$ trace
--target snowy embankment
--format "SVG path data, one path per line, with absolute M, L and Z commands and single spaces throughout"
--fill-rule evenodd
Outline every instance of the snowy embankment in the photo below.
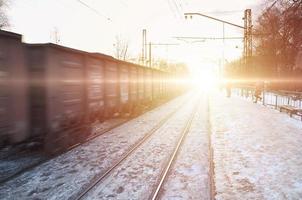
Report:
M 210 113 L 212 125 L 212 145 L 214 149 L 215 178 L 216 190 L 216 199 L 275 199 L 302 199 L 302 122 L 295 119 L 290 118 L 287 114 L 272 110 L 258 104 L 254 104 L 236 97 L 227 98 L 218 94 L 214 94 L 211 99 Z
M 161 195 L 161 199 L 194 199 L 205 200 L 210 199 L 210 195 L 209 162 L 209 145 L 208 141 L 209 133 L 208 110 L 208 106 L 207 97 L 203 96 L 198 110 L 192 122 L 192 125 L 188 134 L 171 169 L 168 177 L 164 185 L 163 190 Z
M 4 181 L 30 166 L 32 166 L 45 160 L 45 156 L 42 154 L 36 152 L 30 153 L 25 153 L 16 151 L 16 154 L 12 155 L 9 156 L 3 159 L 0 159 L 0 182 Z
M 48 160 L 47 156 L 42 152 L 38 149 L 33 151 L 28 150 L 24 150 L 18 146 L 11 146 L 4 149 L 0 150 L 0 182 L 4 181 L 20 173 L 24 170 Z M 116 118 L 114 119 L 109 119 L 101 123 L 95 123 L 92 132 L 92 136 L 107 130 L 111 127 L 113 127 L 127 120 L 123 118 Z M 35 143 L 27 143 L 19 145 L 23 145 L 23 148 L 30 147 L 30 145 Z
M 144 143 L 136 150 L 104 180 L 97 185 L 94 189 L 87 194 L 86 199 L 148 199 L 155 185 L 160 177 L 163 168 L 166 164 L 173 151 L 174 148 L 180 136 L 181 132 L 194 109 L 196 109 L 196 96 L 189 101 L 161 127 Z
M 150 130 L 165 116 L 170 112 L 181 106 L 183 101 L 187 99 L 192 94 L 186 94 L 139 117 L 130 121 L 125 124 L 106 133 L 62 155 L 39 166 L 6 183 L 0 187 L 0 199 L 67 199 L 73 197 L 98 174 L 103 173 L 124 153 L 137 141 L 145 135 Z

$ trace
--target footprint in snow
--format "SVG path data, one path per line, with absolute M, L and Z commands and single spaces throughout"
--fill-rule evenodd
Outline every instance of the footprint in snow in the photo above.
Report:
M 124 189 L 121 185 L 117 190 L 116 192 L 119 194 L 123 192 L 124 190 Z

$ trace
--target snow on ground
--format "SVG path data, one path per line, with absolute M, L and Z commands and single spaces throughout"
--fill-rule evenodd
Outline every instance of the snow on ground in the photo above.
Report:
M 29 171 L 14 179 L 9 181 L 0 187 L 0 199 L 65 199 L 72 198 L 94 178 L 98 174 L 102 173 L 111 166 L 113 162 L 117 160 L 132 145 L 141 138 L 159 122 L 166 115 L 182 105 L 182 102 L 189 98 L 191 94 L 187 94 L 178 98 L 143 115 L 105 134 L 98 137 L 91 141 L 72 150 Z
M 216 199 L 273 199 L 302 199 L 302 122 L 295 119 L 290 118 L 287 114 L 272 110 L 258 104 L 254 104 L 236 97 L 227 98 L 222 95 L 214 94 L 211 99 L 210 113 L 212 126 L 212 145 L 214 149 L 215 180 L 216 192 Z
M 25 169 L 36 165 L 46 160 L 47 160 L 47 156 L 42 153 L 40 148 L 40 150 L 32 150 L 34 151 L 26 150 L 28 151 L 24 150 L 23 151 L 18 149 L 20 147 L 16 146 L 10 146 L 12 147 L 5 148 L 0 150 L 0 182 L 1 182 L 10 178 Z M 92 135 L 94 135 L 106 130 L 107 129 L 123 122 L 127 120 L 124 118 L 116 118 L 114 119 L 109 119 L 101 123 L 95 123 L 92 131 Z M 28 145 L 31 143 L 23 145 Z M 24 149 L 27 147 L 23 147 Z
M 196 107 L 196 98 L 192 98 L 174 115 L 141 146 L 132 154 L 105 179 L 100 183 L 91 191 L 87 194 L 86 198 L 89 199 L 148 199 L 153 189 L 159 178 L 163 168 L 166 164 L 178 140 L 182 130 L 193 111 Z
M 0 162 L 0 182 L 4 181 L 26 168 L 34 165 L 41 162 L 41 161 L 45 160 L 45 157 L 43 155 L 36 152 L 32 153 L 28 153 L 24 155 L 18 156 L 19 155 L 10 156 L 4 159 L 1 159 Z
M 194 199 L 205 200 L 210 199 L 209 166 L 209 145 L 208 141 L 209 133 L 208 110 L 208 106 L 207 97 L 203 96 L 200 106 L 196 114 L 189 132 L 180 150 L 175 162 L 172 166 L 167 179 L 164 184 L 160 199 L 169 199 L 173 200 L 180 199 Z

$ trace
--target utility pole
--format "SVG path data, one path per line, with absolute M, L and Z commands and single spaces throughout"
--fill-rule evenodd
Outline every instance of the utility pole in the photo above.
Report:
M 147 58 L 147 46 L 146 33 L 146 29 L 143 29 L 142 38 L 142 47 L 141 60 L 143 65 L 145 65 L 145 62 Z
M 149 67 L 152 68 L 152 53 L 151 55 L 152 45 L 150 41 L 149 44 Z
M 144 28 L 145 31 L 144 44 L 145 53 L 144 51 L 145 54 L 144 56 L 145 58 L 145 63 L 144 63 L 146 66 L 147 62 L 146 64 L 147 60 L 147 45 L 148 47 L 147 40 L 147 35 L 145 34 L 147 34 L 145 29 Z
M 251 66 L 252 50 L 252 20 L 251 9 L 246 9 L 244 12 L 244 49 L 243 55 L 245 68 L 246 68 L 245 70 L 247 73 L 249 69 L 250 71 Z
M 219 69 L 219 78 L 222 78 L 224 69 L 225 61 L 225 23 L 222 24 L 223 28 L 222 26 L 223 30 L 223 34 L 222 36 L 223 40 L 222 38 L 223 42 L 223 46 L 222 50 L 223 48 L 222 52 L 223 56 L 222 54 L 222 65 Z
M 143 28 L 142 37 L 142 46 L 141 59 L 140 58 L 142 65 L 144 62 L 144 53 L 145 55 L 144 50 L 144 30 Z

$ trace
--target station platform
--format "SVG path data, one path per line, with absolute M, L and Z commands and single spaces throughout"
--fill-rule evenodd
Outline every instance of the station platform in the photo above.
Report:
M 215 168 L 215 181 L 216 199 L 302 199 L 302 122 L 298 119 L 291 118 L 286 114 L 259 104 L 253 103 L 237 96 L 233 96 L 228 98 L 221 94 L 216 94 L 211 95 L 210 102 L 210 119 L 211 123 L 213 156 Z

